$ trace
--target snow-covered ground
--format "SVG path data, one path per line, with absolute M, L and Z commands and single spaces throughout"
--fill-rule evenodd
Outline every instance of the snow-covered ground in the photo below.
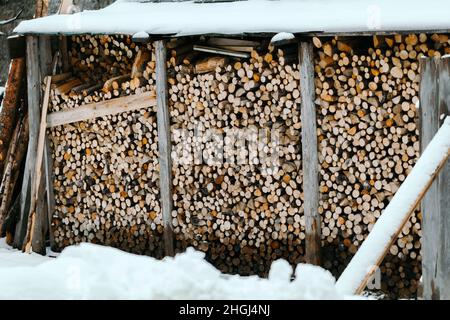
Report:
M 10 248 L 0 239 L 0 299 L 347 299 L 356 298 L 342 295 L 335 290 L 335 278 L 322 268 L 309 265 L 298 265 L 295 271 L 295 280 L 291 281 L 292 268 L 285 260 L 279 260 L 273 263 L 268 279 L 263 279 L 256 276 L 246 277 L 223 275 L 204 259 L 204 254 L 191 248 L 173 258 L 158 260 L 149 257 L 130 254 L 117 249 L 90 244 L 83 244 L 66 248 L 57 258 L 44 257 L 25 254 Z

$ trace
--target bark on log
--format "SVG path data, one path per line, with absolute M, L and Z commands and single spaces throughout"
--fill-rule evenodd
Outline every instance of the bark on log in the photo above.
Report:
M 4 161 L 6 157 L 13 132 L 15 126 L 17 121 L 20 98 L 24 91 L 25 75 L 25 60 L 21 58 L 11 60 L 11 66 L 3 101 L 0 110 L 0 176 L 2 176 L 4 165 Z

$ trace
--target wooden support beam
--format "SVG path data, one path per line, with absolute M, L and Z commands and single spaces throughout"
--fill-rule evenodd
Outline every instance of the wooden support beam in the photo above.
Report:
M 105 101 L 83 105 L 83 106 L 68 110 L 54 112 L 47 115 L 47 128 L 82 121 L 83 121 L 130 111 L 134 111 L 154 106 L 156 105 L 156 99 L 153 92 L 146 92 L 141 94 L 127 96 Z
M 32 188 L 31 186 L 32 193 L 29 216 L 34 222 L 34 229 L 30 229 L 31 222 L 28 223 L 29 226 L 27 231 L 26 242 L 24 249 L 25 251 L 30 252 L 31 249 L 37 253 L 45 254 L 45 239 L 43 233 L 43 226 L 46 219 L 43 212 L 37 209 L 42 209 L 42 204 L 40 203 L 44 200 L 41 196 L 40 190 L 43 185 L 44 180 L 42 178 L 43 163 L 46 132 L 46 119 L 49 103 L 51 84 L 51 77 L 47 77 L 46 80 L 45 92 L 42 106 L 40 123 L 38 133 L 35 171 L 31 179 L 32 183 Z
M 167 54 L 164 40 L 159 40 L 155 42 L 156 60 L 156 84 L 157 106 L 157 120 L 158 134 L 159 154 L 160 176 L 160 193 L 161 205 L 164 229 L 164 236 L 165 252 L 167 256 L 174 256 L 174 246 L 172 220 L 172 174 L 171 151 L 170 116 L 168 101 L 167 73 L 166 66 L 166 56 Z
M 313 48 L 311 42 L 300 42 L 299 47 L 300 89 L 301 93 L 302 147 L 302 159 L 304 202 L 305 226 L 306 237 L 305 240 L 305 258 L 307 263 L 318 265 L 320 264 L 321 233 L 321 219 L 318 210 L 319 199 L 318 172 L 319 167 L 317 138 L 315 98 L 314 71 Z
M 450 116 L 447 119 L 427 147 L 417 162 L 413 169 L 404 181 L 389 204 L 375 224 L 372 230 L 338 280 L 336 284 L 337 290 L 344 294 L 360 294 L 364 289 L 369 281 L 380 265 L 392 244 L 396 239 L 407 221 L 424 196 L 450 156 Z
M 441 230 L 441 237 L 439 246 L 438 265 L 439 296 L 441 300 L 450 300 L 450 208 L 450 160 L 447 161 L 438 179 L 438 190 L 440 197 L 440 208 L 441 222 L 440 226 Z M 440 124 L 444 123 L 443 115 L 450 117 L 450 55 L 447 55 L 441 58 L 439 68 L 439 79 L 440 83 L 439 88 Z
M 41 220 L 32 232 L 38 235 L 33 235 L 32 247 L 34 252 L 46 253 L 45 246 L 46 235 L 48 231 L 50 242 L 50 246 L 54 249 L 54 236 L 51 229 L 51 223 L 55 208 L 53 177 L 52 173 L 53 171 L 52 160 L 50 152 L 46 125 L 42 126 L 42 121 L 41 123 L 41 130 L 43 130 L 44 140 L 43 161 L 41 171 L 43 174 L 40 180 L 40 187 L 38 197 L 39 201 L 36 207 L 36 211 Z M 54 81 L 53 76 L 55 75 L 60 54 L 59 50 L 53 56 L 51 48 L 51 37 L 47 36 L 40 36 L 40 53 L 41 75 L 51 75 L 50 80 L 51 85 Z M 39 247 L 41 243 L 39 238 L 42 234 L 42 247 Z M 41 114 L 41 122 L 43 119 Z M 44 103 L 46 102 L 44 96 Z
M 423 258 L 422 262 L 423 282 L 423 298 L 429 300 L 450 299 L 450 216 L 449 209 L 450 189 L 449 184 L 450 172 L 450 162 L 447 160 L 446 168 L 433 183 L 422 201 L 422 225 L 423 231 L 422 246 Z M 450 106 L 450 89 L 448 88 L 450 79 L 450 58 L 437 59 L 429 58 L 421 58 L 420 67 L 422 71 L 420 96 L 421 144 L 422 153 L 431 141 L 441 125 L 441 115 L 448 115 Z
M 39 60 L 39 42 L 37 37 L 33 36 L 27 36 L 26 40 L 27 46 L 27 64 L 27 83 L 29 134 L 28 150 L 26 160 L 23 180 L 21 192 L 20 209 L 20 216 L 16 226 L 16 230 L 14 240 L 14 247 L 19 248 L 23 248 L 23 241 L 26 233 L 28 221 L 28 215 L 30 206 L 31 180 L 31 173 L 35 171 L 37 145 L 37 141 L 39 126 L 40 112 L 39 108 L 40 102 L 40 83 Z

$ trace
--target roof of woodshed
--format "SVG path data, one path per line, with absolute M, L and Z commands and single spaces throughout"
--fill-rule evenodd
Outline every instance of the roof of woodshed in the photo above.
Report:
M 18 34 L 124 34 L 133 35 L 139 32 L 147 32 L 148 34 L 180 36 L 206 34 L 276 33 L 280 32 L 303 33 L 332 33 L 418 31 L 450 30 L 450 0 L 374 0 L 254 0 L 218 3 L 170 2 L 158 3 L 124 0 L 119 0 L 110 6 L 96 11 L 86 11 L 69 15 L 55 15 L 23 22 L 14 30 Z

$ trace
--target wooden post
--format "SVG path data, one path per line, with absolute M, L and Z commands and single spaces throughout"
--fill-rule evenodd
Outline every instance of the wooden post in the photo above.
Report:
M 450 239 L 450 215 L 448 211 L 450 199 L 449 174 L 449 162 L 447 161 L 446 167 L 432 185 L 422 201 L 423 255 L 422 266 L 423 272 L 423 293 L 424 299 L 450 299 Z M 422 72 L 421 78 L 420 95 L 421 148 L 423 152 L 438 130 L 442 122 L 441 115 L 449 114 L 448 110 L 450 106 L 449 73 L 449 57 L 438 60 L 431 58 L 423 58 L 419 61 Z
M 45 180 L 42 172 L 46 170 L 43 167 L 46 136 L 46 118 L 50 97 L 51 81 L 51 77 L 47 77 L 46 86 L 41 114 L 40 124 L 38 131 L 38 136 L 35 171 L 32 176 L 31 199 L 29 217 L 32 221 L 28 223 L 26 242 L 24 248 L 28 253 L 31 248 L 35 253 L 45 254 L 45 238 L 44 229 L 47 219 L 46 215 L 44 213 L 44 193 L 41 193 L 44 187 Z
M 304 207 L 306 236 L 305 241 L 305 257 L 307 263 L 318 265 L 320 264 L 321 232 L 321 219 L 318 210 L 318 199 L 319 195 L 318 178 L 318 168 L 319 164 L 318 160 L 316 119 L 315 98 L 314 73 L 313 48 L 311 42 L 300 42 L 299 47 L 300 83 L 301 99 L 302 140 L 302 159 L 303 175 Z
M 167 75 L 166 64 L 166 49 L 164 40 L 159 40 L 155 42 L 156 64 L 156 84 L 157 106 L 157 118 L 158 134 L 159 154 L 160 176 L 160 192 L 162 213 L 164 228 L 164 234 L 165 252 L 169 257 L 174 255 L 173 233 L 172 220 L 172 175 L 171 152 L 171 146 L 170 123 L 168 101 Z
M 29 232 L 26 237 L 32 250 L 37 253 L 42 254 L 46 254 L 46 235 L 49 226 L 48 221 L 48 215 L 51 214 L 48 209 L 46 193 L 47 195 L 50 188 L 53 188 L 53 184 L 47 185 L 48 180 L 44 175 L 50 171 L 43 166 L 50 164 L 46 160 L 47 152 L 45 152 L 47 137 L 45 119 L 47 111 L 49 97 L 50 83 L 47 83 L 46 94 L 45 94 L 41 112 L 41 119 L 39 131 L 38 145 L 36 163 L 37 166 L 31 180 L 33 184 L 31 188 L 32 192 L 29 217 L 34 218 L 33 228 Z M 53 62 L 51 46 L 51 40 L 49 36 L 39 36 L 39 62 L 41 78 L 52 74 L 52 66 Z
M 450 300 L 450 208 L 450 161 L 449 159 L 438 178 L 440 208 L 441 222 L 441 240 L 438 257 L 438 278 L 440 286 L 440 300 Z M 439 79 L 440 83 L 439 90 L 440 112 L 439 120 L 441 126 L 445 118 L 441 115 L 450 116 L 450 56 L 447 55 L 440 59 L 439 70 Z
M 54 248 L 54 237 L 51 228 L 52 217 L 55 210 L 55 204 L 52 173 L 53 169 L 48 136 L 46 133 L 46 128 L 44 128 L 44 150 L 42 170 L 44 174 L 41 179 L 41 191 L 43 194 L 42 199 L 37 207 L 37 211 L 42 219 L 43 228 L 42 232 L 44 239 L 48 231 L 51 248 Z M 58 55 L 53 56 L 51 45 L 51 36 L 39 36 L 40 53 L 41 77 L 53 75 L 56 73 L 57 60 Z M 41 208 L 44 208 L 44 212 L 40 213 Z M 37 247 L 33 242 L 33 248 Z
M 39 128 L 40 112 L 39 108 L 40 102 L 40 83 L 39 60 L 39 53 L 38 38 L 34 36 L 27 36 L 26 41 L 27 47 L 26 51 L 27 81 L 28 105 L 29 136 L 28 149 L 26 160 L 23 180 L 21 192 L 20 209 L 20 215 L 19 220 L 16 226 L 16 230 L 14 240 L 14 247 L 18 248 L 22 248 L 28 222 L 28 215 L 30 207 L 31 179 L 31 175 L 35 170 L 38 132 Z

